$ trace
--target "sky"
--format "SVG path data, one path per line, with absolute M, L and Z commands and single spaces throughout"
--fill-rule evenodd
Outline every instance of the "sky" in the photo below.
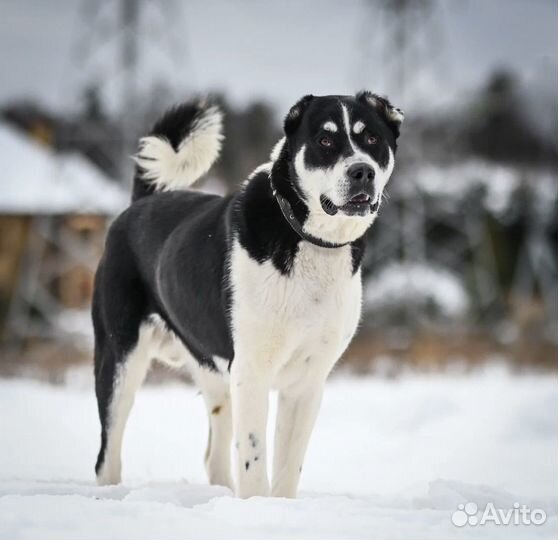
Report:
M 254 99 L 268 99 L 278 110 L 285 110 L 303 94 L 351 93 L 364 87 L 387 95 L 403 109 L 426 103 L 435 105 L 450 103 L 478 87 L 496 67 L 508 67 L 516 71 L 526 83 L 545 87 L 547 92 L 556 90 L 558 41 L 558 3 L 554 0 L 439 0 L 430 25 L 410 24 L 405 35 L 417 57 L 408 59 L 411 66 L 406 87 L 395 84 L 392 75 L 401 61 L 388 46 L 389 25 L 382 14 L 382 0 L 290 0 L 274 1 L 252 0 L 165 0 L 160 10 L 155 2 L 149 3 L 142 17 L 141 46 L 142 58 L 137 76 L 140 88 L 158 80 L 172 86 L 179 95 L 216 90 L 225 91 L 233 101 L 242 104 Z M 126 98 L 122 86 L 117 34 L 110 31 L 118 9 L 118 0 L 20 0 L 0 0 L 0 104 L 13 99 L 36 98 L 48 105 L 62 109 L 74 106 L 87 81 L 102 71 L 107 98 L 114 107 L 126 108 Z

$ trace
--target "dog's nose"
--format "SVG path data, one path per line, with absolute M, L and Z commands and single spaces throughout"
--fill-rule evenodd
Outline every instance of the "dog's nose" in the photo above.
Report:
M 372 167 L 365 163 L 355 163 L 349 167 L 347 173 L 350 178 L 355 181 L 361 182 L 363 184 L 373 180 L 375 176 L 375 172 Z

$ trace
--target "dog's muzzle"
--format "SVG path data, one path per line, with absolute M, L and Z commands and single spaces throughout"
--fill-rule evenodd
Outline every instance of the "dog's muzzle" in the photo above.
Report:
M 379 197 L 376 201 L 376 192 L 374 183 L 375 173 L 374 169 L 366 163 L 357 163 L 350 166 L 347 172 L 349 187 L 346 201 L 343 205 L 337 206 L 330 199 L 323 195 L 321 196 L 320 200 L 322 208 L 327 214 L 332 216 L 341 211 L 346 215 L 353 216 L 360 216 L 364 217 L 378 210 L 379 202 Z

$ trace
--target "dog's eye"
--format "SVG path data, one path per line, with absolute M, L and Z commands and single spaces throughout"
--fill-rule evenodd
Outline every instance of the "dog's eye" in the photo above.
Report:
M 365 134 L 365 141 L 367 145 L 375 145 L 377 142 L 377 138 L 371 135 L 367 134 L 366 136 Z
M 329 147 L 333 146 L 333 141 L 330 137 L 324 136 L 319 139 L 319 144 L 324 147 Z

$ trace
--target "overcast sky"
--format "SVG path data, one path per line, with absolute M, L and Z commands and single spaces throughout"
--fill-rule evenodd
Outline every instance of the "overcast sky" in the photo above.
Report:
M 554 0 L 440 0 L 431 26 L 413 26 L 407 38 L 415 40 L 418 52 L 423 44 L 433 47 L 419 60 L 421 85 L 407 91 L 388 85 L 395 58 L 385 47 L 386 26 L 379 7 L 382 1 L 348 0 L 194 0 L 169 2 L 163 0 L 165 17 L 153 6 L 144 14 L 142 48 L 145 54 L 138 77 L 143 85 L 158 77 L 185 91 L 224 90 L 237 102 L 244 103 L 253 98 L 268 98 L 281 111 L 305 93 L 350 93 L 363 87 L 389 94 L 401 106 L 413 105 L 426 94 L 432 103 L 451 101 L 476 86 L 497 66 L 510 66 L 526 80 L 556 88 L 558 43 L 558 2 Z M 106 88 L 111 97 L 122 96 L 117 65 L 117 46 L 109 30 L 100 40 L 92 22 L 103 17 L 83 16 L 83 0 L 0 0 L 0 103 L 12 98 L 35 97 L 50 105 L 63 108 L 75 102 L 85 81 L 102 68 L 109 83 Z M 117 13 L 117 1 L 100 0 L 110 29 L 110 16 Z M 438 37 L 425 40 L 421 27 Z M 95 52 L 83 53 L 88 45 L 94 44 Z

